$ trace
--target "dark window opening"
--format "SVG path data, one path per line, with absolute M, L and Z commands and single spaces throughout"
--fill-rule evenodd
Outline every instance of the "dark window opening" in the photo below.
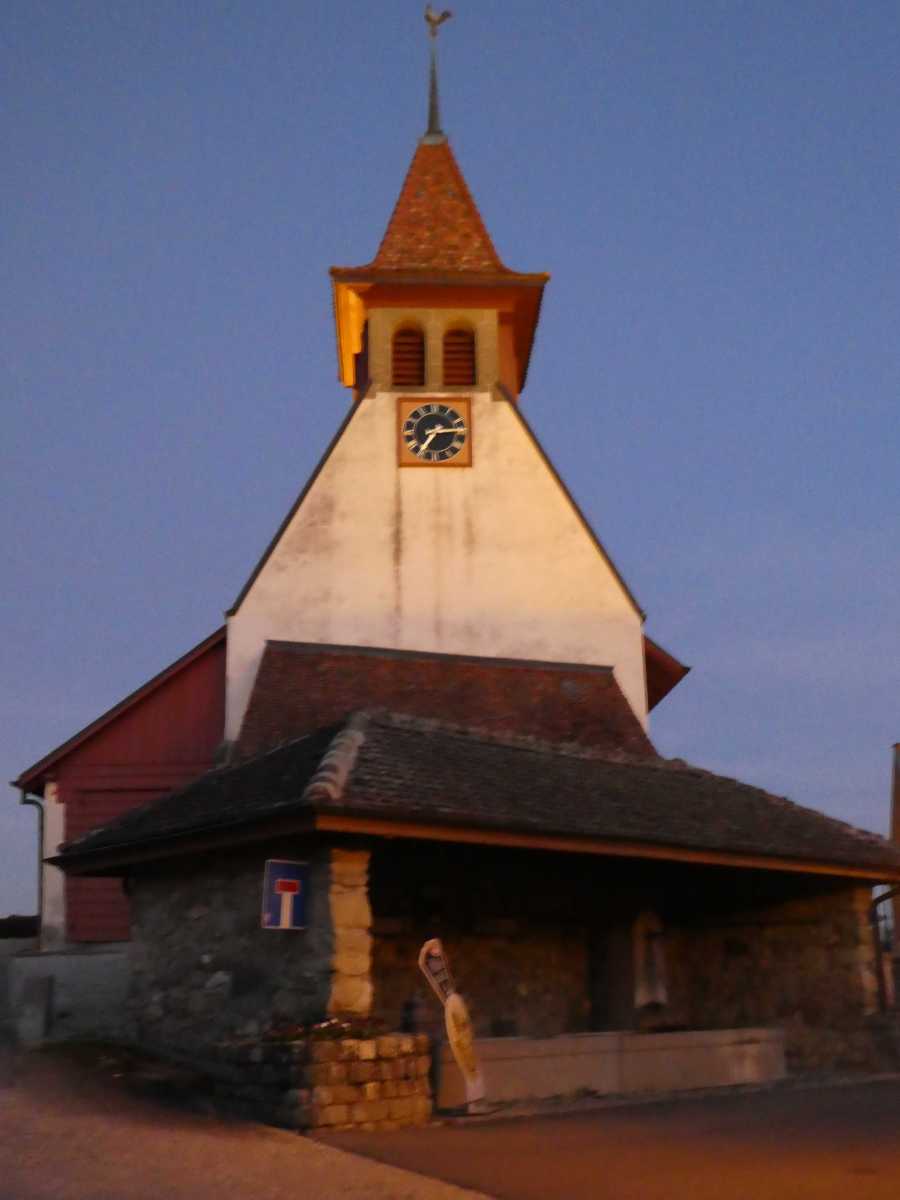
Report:
M 445 334 L 443 342 L 443 381 L 446 386 L 473 386 L 476 381 L 476 350 L 474 333 L 464 329 L 452 329 Z
M 425 341 L 421 330 L 408 327 L 397 331 L 393 338 L 392 377 L 393 385 L 401 387 L 423 386 L 425 382 Z

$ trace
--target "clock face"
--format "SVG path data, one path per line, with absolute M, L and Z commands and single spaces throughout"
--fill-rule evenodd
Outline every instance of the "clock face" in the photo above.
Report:
M 452 460 L 464 450 L 469 433 L 465 418 L 453 407 L 437 402 L 429 402 L 421 404 L 407 413 L 401 425 L 401 438 L 407 450 L 422 462 L 440 463 Z

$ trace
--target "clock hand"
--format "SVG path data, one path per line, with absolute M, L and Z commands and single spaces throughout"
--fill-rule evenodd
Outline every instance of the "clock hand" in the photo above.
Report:
M 436 435 L 456 432 L 454 429 L 440 426 L 434 426 L 428 433 L 420 449 L 424 451 Z

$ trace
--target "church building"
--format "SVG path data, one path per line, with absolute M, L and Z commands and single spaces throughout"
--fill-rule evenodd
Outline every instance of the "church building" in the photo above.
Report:
M 25 772 L 16 785 L 44 809 L 43 944 L 25 972 L 58 971 L 57 997 L 73 989 L 73 959 L 121 975 L 122 1029 L 145 1045 L 186 1057 L 334 1017 L 375 1024 L 389 1035 L 414 1026 L 428 1006 L 416 958 L 425 939 L 440 937 L 468 1003 L 492 1095 L 549 1094 L 586 1086 L 608 1091 L 770 1079 L 789 1069 L 877 1064 L 871 1025 L 879 991 L 868 914 L 873 884 L 900 883 L 900 847 L 748 785 L 657 755 L 649 719 L 688 670 L 644 632 L 645 614 L 528 426 L 522 400 L 548 275 L 512 270 L 500 260 L 441 125 L 433 54 L 428 119 L 375 257 L 365 266 L 331 268 L 339 378 L 350 395 L 346 419 L 229 610 L 225 627 Z M 615 1055 L 618 1074 L 584 1074 L 604 1056 Z

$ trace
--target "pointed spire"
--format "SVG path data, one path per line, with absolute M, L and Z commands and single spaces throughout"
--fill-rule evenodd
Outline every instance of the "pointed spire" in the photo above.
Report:
M 428 122 L 425 138 L 430 142 L 444 141 L 445 136 L 441 127 L 437 73 L 436 48 L 435 40 L 431 41 Z
M 430 270 L 470 273 L 506 273 L 446 138 L 426 136 L 419 143 L 372 267 L 391 270 Z

